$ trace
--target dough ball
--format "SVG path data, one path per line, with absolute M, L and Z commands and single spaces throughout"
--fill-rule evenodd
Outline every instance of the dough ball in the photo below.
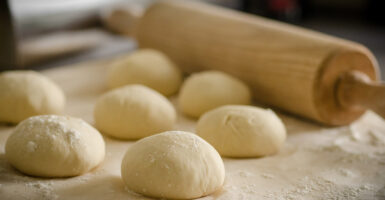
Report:
M 163 96 L 157 92 L 145 86 L 139 85 L 129 85 L 116 89 L 105 94 L 98 99 L 94 111 L 94 117 L 96 126 L 101 132 L 120 139 L 136 139 L 141 138 L 171 129 L 176 121 L 176 112 L 172 104 Z
M 144 195 L 158 198 L 173 199 L 189 199 L 196 198 L 208 195 L 221 188 L 224 182 L 225 174 L 224 164 L 219 154 L 212 146 L 202 139 L 194 134 L 180 131 L 169 131 L 145 138 L 130 146 L 123 159 L 121 169 L 122 177 L 128 189 Z
M 250 104 L 251 100 L 251 96 L 250 91 L 246 84 L 235 78 L 229 75 L 219 71 L 206 71 L 191 75 L 182 85 L 179 97 L 179 106 L 183 113 L 192 117 L 198 117 L 210 110 L 223 105 L 232 104 Z
M 17 125 L 14 131 L 9 137 L 5 146 L 5 151 L 6 157 L 11 164 L 13 166 L 23 173 L 35 176 L 48 177 L 64 177 L 80 175 L 94 168 L 103 161 L 105 153 L 105 146 L 103 138 L 99 132 L 81 119 L 63 116 L 47 115 L 41 115 L 28 118 Z
M 182 76 L 180 71 L 168 57 L 159 51 L 151 49 L 143 49 L 135 52 L 126 57 L 121 59 L 114 63 L 109 72 L 107 80 L 109 88 L 115 88 L 130 84 L 143 84 L 159 92 L 164 95 L 168 96 L 176 93 L 180 86 L 182 81 Z
M 269 109 L 264 109 L 251 106 L 240 106 L 231 105 L 218 108 L 204 114 L 198 121 L 196 129 L 198 135 L 214 146 L 219 153 L 223 156 L 236 157 L 256 157 L 268 155 L 276 153 L 283 144 L 286 138 L 286 130 L 284 125 L 278 116 L 274 112 Z
M 29 117 L 37 115 L 48 114 L 55 114 L 59 113 L 64 109 L 65 101 L 65 97 L 62 90 L 53 82 L 44 76 L 36 72 L 30 71 L 9 71 L 0 73 L 0 122 L 17 123 Z

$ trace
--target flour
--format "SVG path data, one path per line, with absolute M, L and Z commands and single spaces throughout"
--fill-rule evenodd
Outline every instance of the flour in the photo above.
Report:
M 242 177 L 248 177 L 253 176 L 253 174 L 246 171 L 240 170 L 239 172 L 238 170 L 238 175 Z
M 357 175 L 355 173 L 347 169 L 341 168 L 339 170 L 338 168 L 338 172 L 343 176 L 348 177 L 354 177 Z
M 31 141 L 30 140 L 27 144 L 27 151 L 30 152 L 34 152 L 36 150 L 37 146 L 35 142 Z
M 301 199 L 305 199 L 309 198 L 314 199 L 357 199 L 364 190 L 369 190 L 369 187 L 361 187 L 357 188 L 348 186 L 341 188 L 337 186 L 334 182 L 327 180 L 321 177 L 309 177 L 307 176 L 302 179 L 298 180 L 295 186 L 295 188 L 287 190 L 282 191 L 282 199 L 294 200 Z M 280 196 L 280 194 L 276 196 Z
M 21 127 L 20 132 L 31 133 L 33 127 L 38 127 L 40 128 L 34 136 L 35 140 L 41 139 L 41 133 L 48 133 L 48 137 L 52 140 L 58 140 L 65 135 L 67 139 L 71 146 L 77 144 L 80 139 L 80 133 L 72 128 L 67 128 L 67 126 L 62 122 L 58 116 L 52 115 L 47 115 L 45 119 L 36 116 L 30 118 L 31 120 L 23 122 L 25 126 Z M 36 151 L 37 146 L 35 141 L 30 141 L 27 143 L 28 151 L 31 152 Z M 84 123 L 82 120 L 78 122 Z
M 288 131 L 287 141 L 278 154 L 261 158 L 249 159 L 236 159 L 224 158 L 226 173 L 226 180 L 223 189 L 199 200 L 284 200 L 288 199 L 303 200 L 335 199 L 342 200 L 385 200 L 385 121 L 372 112 L 367 112 L 362 118 L 348 126 L 336 127 L 325 127 L 297 118 L 280 115 Z M 0 127 L 0 199 L 13 199 L 46 200 L 51 195 L 60 200 L 87 199 L 97 200 L 114 199 L 123 199 L 138 200 L 149 199 L 126 189 L 120 177 L 120 167 L 122 158 L 128 147 L 132 145 L 135 141 L 122 141 L 105 138 L 107 145 L 107 156 L 102 166 L 91 172 L 75 178 L 49 179 L 52 185 L 36 187 L 24 185 L 29 182 L 37 182 L 45 184 L 48 180 L 28 177 L 15 171 L 7 162 L 3 153 L 3 149 L 6 139 L 13 128 Z M 57 68 L 48 73 L 53 80 L 63 87 L 70 100 L 66 109 L 67 114 L 81 117 L 92 122 L 92 112 L 95 100 L 106 89 L 103 81 L 105 77 L 106 61 L 100 64 L 95 63 L 73 67 Z M 195 121 L 179 114 L 175 130 L 195 131 Z M 47 189 L 45 199 L 40 193 Z M 171 98 L 175 106 L 178 98 Z M 70 79 L 72 84 L 67 84 Z
M 207 200 L 230 200 L 235 199 L 239 200 L 260 199 L 294 200 L 323 199 L 350 199 L 348 200 L 375 199 L 382 200 L 385 196 L 385 150 L 384 139 L 381 134 L 385 127 L 377 127 L 369 124 L 379 118 L 370 113 L 350 126 L 331 128 L 323 128 L 314 132 L 306 132 L 299 134 L 289 135 L 286 146 L 276 155 L 255 159 L 225 159 L 226 173 L 226 182 L 222 191 L 215 195 L 201 198 Z M 98 177 L 102 177 L 112 173 L 120 176 L 120 168 L 114 166 L 115 172 L 110 169 L 101 169 L 91 173 L 64 181 L 61 183 L 80 184 L 88 187 L 90 182 L 97 181 Z M 53 180 L 51 186 L 39 181 L 35 184 L 25 185 L 40 197 L 30 199 L 60 199 L 53 188 L 61 184 Z M 114 144 L 113 151 L 109 151 L 109 156 L 105 162 L 120 165 L 120 160 L 127 148 L 127 141 Z M 0 161 L 0 180 L 3 190 L 8 190 L 7 184 L 1 182 L 1 177 L 4 180 L 6 174 L 10 174 L 9 168 L 3 167 Z M 22 175 L 8 176 L 7 180 L 18 180 L 21 185 L 32 180 Z M 132 192 L 126 192 L 123 188 L 124 193 L 117 193 L 131 199 L 143 199 L 143 197 Z M 97 191 L 93 191 L 95 199 L 101 200 L 107 191 L 100 187 Z M 153 156 L 146 158 L 151 162 L 157 162 Z M 195 148 L 192 140 L 190 145 L 184 148 Z M 171 144 L 170 153 L 174 150 L 176 144 Z M 167 187 L 175 187 L 169 183 L 165 183 Z M 92 195 L 85 190 L 84 196 Z M 117 148 L 117 144 L 121 145 L 121 148 Z M 100 182 L 101 186 L 106 183 Z M 164 168 L 169 167 L 164 164 Z M 94 187 L 90 185 L 90 190 Z
M 68 129 L 70 130 L 66 130 L 69 142 L 71 146 L 73 146 L 79 143 L 80 137 L 80 133 L 77 131 L 73 129 Z
M 53 200 L 58 199 L 58 195 L 55 194 L 52 187 L 53 183 L 51 182 L 47 182 L 37 181 L 35 182 L 30 182 L 25 184 L 25 186 L 32 189 L 36 191 L 41 200 Z
M 262 177 L 266 179 L 273 179 L 274 177 L 274 175 L 266 173 L 262 174 L 261 173 L 261 177 Z

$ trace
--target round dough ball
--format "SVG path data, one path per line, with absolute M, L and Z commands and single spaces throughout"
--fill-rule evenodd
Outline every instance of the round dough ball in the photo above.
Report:
M 114 63 L 109 72 L 107 80 L 109 88 L 115 88 L 130 84 L 143 84 L 157 91 L 166 96 L 176 93 L 180 86 L 182 81 L 182 76 L 180 71 L 170 59 L 160 51 L 149 49 L 143 49 L 135 52 L 126 57 L 121 59 Z
M 192 117 L 198 117 L 210 110 L 223 105 L 232 104 L 250 104 L 251 100 L 251 95 L 248 86 L 239 80 L 229 75 L 219 71 L 206 71 L 191 75 L 182 85 L 179 97 L 179 106 L 183 113 Z
M 144 195 L 158 198 L 175 199 L 189 199 L 201 197 L 212 193 L 221 188 L 224 182 L 225 174 L 224 164 L 219 154 L 212 146 L 202 139 L 194 134 L 180 131 L 171 131 L 151 136 L 143 139 L 130 146 L 123 159 L 121 169 L 122 177 L 128 189 Z
M 198 121 L 196 129 L 198 135 L 215 147 L 222 156 L 237 157 L 256 157 L 268 155 L 276 153 L 283 144 L 286 138 L 286 130 L 284 125 L 278 116 L 274 112 L 269 109 L 264 109 L 251 106 L 238 106 L 230 105 L 218 108 L 204 114 Z
M 163 96 L 157 92 L 145 86 L 139 85 L 128 85 L 106 93 L 97 100 L 94 111 L 94 117 L 96 126 L 101 132 L 120 139 L 137 139 L 172 129 L 173 126 L 176 120 L 176 112 L 172 104 Z
M 17 125 L 14 131 L 7 140 L 5 147 L 5 151 L 6 157 L 11 164 L 13 166 L 23 173 L 35 176 L 48 177 L 64 177 L 80 175 L 94 168 L 103 161 L 105 153 L 105 146 L 103 138 L 99 132 L 81 119 L 72 117 L 49 115 L 42 115 L 28 118 Z
M 29 117 L 37 115 L 48 114 L 55 114 L 59 113 L 64 109 L 65 101 L 65 97 L 63 91 L 53 82 L 44 76 L 34 71 L 8 71 L 0 74 L 0 122 L 17 123 Z

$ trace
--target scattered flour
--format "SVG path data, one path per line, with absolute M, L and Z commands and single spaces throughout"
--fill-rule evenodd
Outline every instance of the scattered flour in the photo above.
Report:
M 274 177 L 274 175 L 266 173 L 262 173 L 264 174 L 261 174 L 261 178 L 262 177 L 266 179 L 273 179 Z
M 255 175 L 251 173 L 243 170 L 239 170 L 241 171 L 238 171 L 238 175 L 241 177 L 251 177 Z
M 355 173 L 347 169 L 341 168 L 339 170 L 338 168 L 338 172 L 343 176 L 348 177 L 354 177 L 357 175 Z
M 27 151 L 30 152 L 34 152 L 36 150 L 37 146 L 35 142 L 31 141 L 30 140 L 27 144 Z
M 53 183 L 52 182 L 34 181 L 36 182 L 31 182 L 25 183 L 25 186 L 35 191 L 37 196 L 42 200 L 53 200 L 58 199 L 58 195 L 54 193 L 54 191 L 52 187 Z
M 79 143 L 80 137 L 80 133 L 78 131 L 71 129 L 67 130 L 66 132 L 68 136 L 68 139 L 71 146 L 75 146 L 74 145 Z
M 385 122 L 375 114 L 369 113 L 359 120 L 349 126 L 341 127 L 321 127 L 294 119 L 284 120 L 289 130 L 288 139 L 285 146 L 279 154 L 259 159 L 225 159 L 226 175 L 226 182 L 222 191 L 217 194 L 202 198 L 206 200 L 230 200 L 269 199 L 284 200 L 341 199 L 364 200 L 368 199 L 381 200 L 385 199 Z M 1 192 L 8 191 L 16 191 L 21 193 L 25 190 L 8 190 L 12 188 L 28 188 L 25 199 L 43 199 L 66 199 L 56 195 L 56 187 L 65 182 L 70 188 L 74 185 L 86 188 L 84 194 L 89 190 L 97 200 L 105 199 L 104 196 L 109 188 L 100 187 L 96 190 L 88 183 L 99 180 L 102 187 L 106 181 L 100 177 L 108 175 L 120 176 L 120 165 L 122 157 L 127 148 L 132 142 L 123 142 L 109 141 L 106 160 L 102 167 L 104 171 L 99 174 L 100 168 L 90 173 L 74 178 L 48 181 L 22 175 L 9 166 L 4 157 L 0 157 L 0 186 Z M 147 198 L 127 190 L 118 178 L 116 188 L 121 187 L 123 195 L 116 191 L 115 195 L 135 200 Z M 177 128 L 183 130 L 194 130 L 194 121 L 179 116 Z M 77 133 L 72 134 L 73 143 L 77 141 Z M 28 143 L 30 151 L 35 148 L 32 142 Z M 5 144 L 0 141 L 0 152 Z M 191 145 L 185 148 L 193 148 L 194 140 Z M 89 101 L 84 101 L 84 105 L 88 105 Z M 37 196 L 30 195 L 37 192 Z M 173 147 L 169 147 L 171 152 Z M 58 127 L 62 126 L 59 122 Z

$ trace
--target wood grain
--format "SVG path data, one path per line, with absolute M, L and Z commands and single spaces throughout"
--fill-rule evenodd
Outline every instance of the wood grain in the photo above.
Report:
M 358 70 L 365 74 L 374 81 L 378 80 L 377 73 L 378 67 L 375 59 L 370 51 L 362 45 L 313 31 L 267 19 L 197 2 L 162 1 L 154 4 L 141 17 L 134 34 L 138 40 L 141 48 L 154 48 L 163 51 L 175 61 L 185 72 L 190 73 L 202 70 L 219 70 L 224 71 L 243 80 L 252 87 L 254 97 L 257 101 L 330 125 L 340 125 L 349 123 L 357 118 L 363 113 L 364 109 L 352 109 L 341 106 L 336 95 L 336 84 L 342 74 L 350 70 Z
M 140 21 L 136 35 L 141 47 L 159 49 L 167 53 L 183 69 L 188 72 L 210 69 L 222 70 L 246 81 L 253 88 L 255 100 L 328 124 L 334 125 L 347 124 L 361 115 L 362 110 L 352 110 L 341 107 L 336 100 L 334 86 L 341 72 L 352 69 L 360 70 L 376 81 L 377 64 L 371 53 L 362 45 L 286 24 L 217 7 L 199 3 L 182 3 L 169 1 L 155 4 L 149 8 Z
M 347 108 L 354 109 L 362 109 L 369 108 L 377 112 L 381 116 L 385 119 L 385 85 L 378 83 L 373 83 L 368 76 L 363 73 L 359 71 L 350 71 L 342 76 L 338 84 L 337 92 L 337 96 L 341 105 Z

